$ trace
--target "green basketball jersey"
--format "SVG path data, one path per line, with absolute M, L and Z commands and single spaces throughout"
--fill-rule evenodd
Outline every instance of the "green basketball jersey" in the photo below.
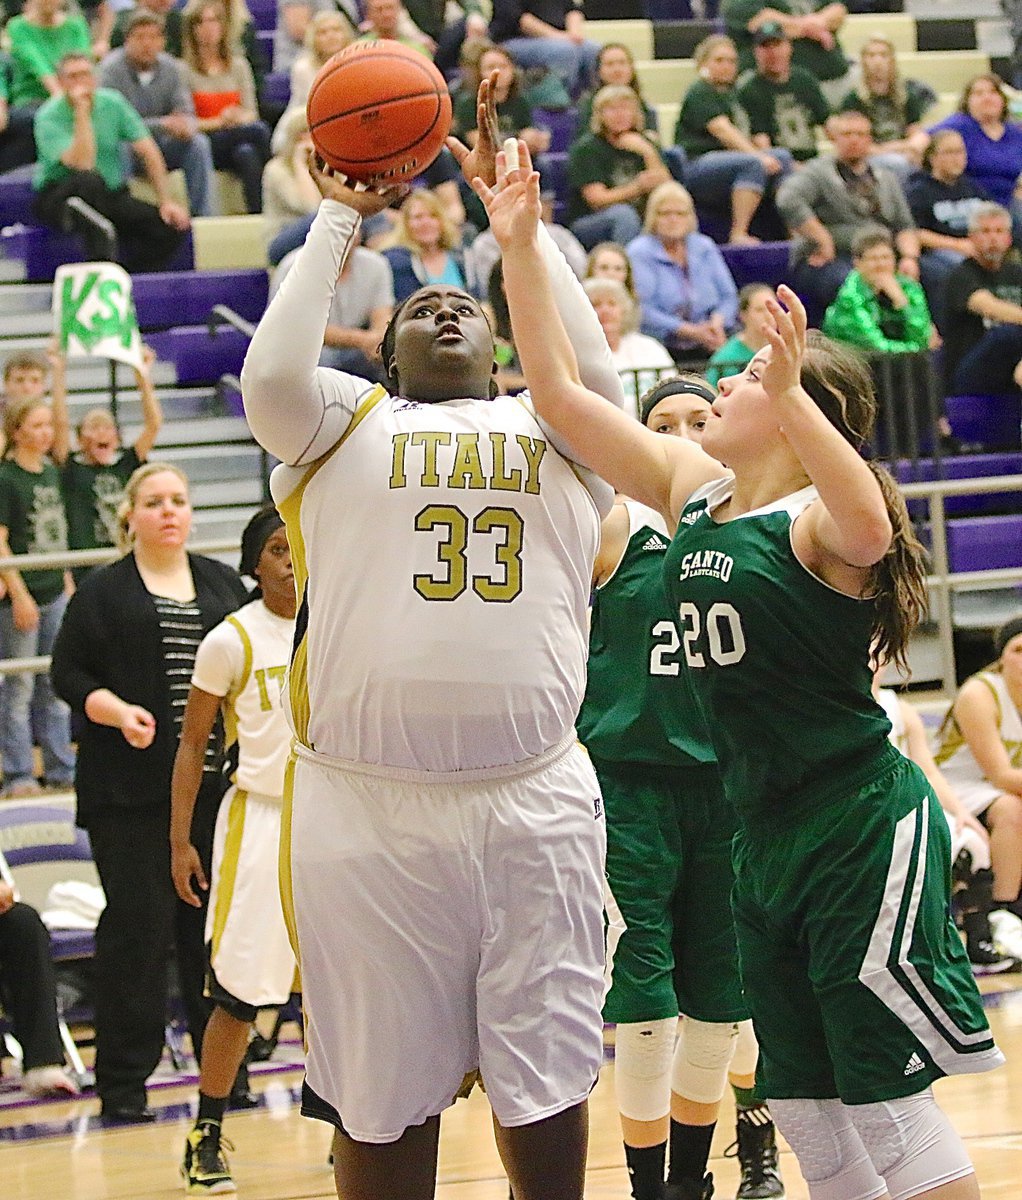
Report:
M 806 805 L 838 790 L 883 750 L 891 724 L 872 696 L 869 651 L 873 614 L 872 604 L 841 594 L 801 566 L 790 545 L 793 520 L 818 494 L 810 487 L 738 518 L 718 524 L 708 514 L 730 495 L 734 482 L 728 477 L 697 492 L 685 507 L 665 564 L 666 587 L 676 606 L 682 649 L 694 689 L 706 714 L 727 795 L 747 823 Z
M 660 514 L 633 501 L 626 501 L 630 534 L 624 553 L 611 578 L 595 592 L 592 607 L 587 686 L 577 725 L 579 736 L 593 757 L 609 762 L 685 766 L 715 761 L 707 730 L 681 665 L 681 642 L 663 580 L 663 566 L 671 540 Z

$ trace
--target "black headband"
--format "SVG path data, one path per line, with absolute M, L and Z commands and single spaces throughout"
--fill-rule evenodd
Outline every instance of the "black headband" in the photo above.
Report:
M 1000 658 L 1007 644 L 1015 637 L 1022 634 L 1022 616 L 1011 619 L 1004 624 L 995 632 L 994 642 L 997 658 Z
M 271 506 L 265 506 L 254 515 L 244 530 L 241 540 L 241 557 L 239 569 L 241 574 L 254 578 L 259 559 L 269 537 L 284 523 L 276 509 Z
M 657 383 L 644 394 L 639 401 L 640 421 L 645 425 L 651 412 L 662 400 L 675 395 L 695 395 L 711 404 L 716 397 L 716 391 L 707 381 L 691 378 L 674 378 Z

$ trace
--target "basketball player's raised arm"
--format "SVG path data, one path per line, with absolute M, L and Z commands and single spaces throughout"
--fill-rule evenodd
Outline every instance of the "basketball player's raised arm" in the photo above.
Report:
M 393 190 L 386 193 L 352 191 L 313 167 L 313 175 L 324 197 L 306 240 L 288 274 L 260 322 L 248 350 L 241 376 L 245 413 L 257 442 L 283 462 L 293 466 L 310 462 L 330 448 L 344 432 L 360 399 L 373 385 L 359 377 L 317 366 L 338 275 L 347 255 L 356 243 L 362 217 L 382 210 L 397 193 Z
M 620 491 L 656 510 L 671 522 L 677 519 L 679 494 L 685 499 L 706 481 L 719 477 L 723 468 L 692 443 L 655 434 L 613 405 L 607 404 L 585 384 L 579 364 L 583 347 L 572 345 L 556 301 L 546 255 L 541 248 L 539 181 L 523 144 L 519 145 L 522 169 L 506 172 L 500 162 L 502 189 L 495 192 L 477 180 L 476 190 L 488 208 L 491 227 L 503 251 L 505 284 L 516 344 L 536 412 L 558 437 L 571 458 L 596 472 Z

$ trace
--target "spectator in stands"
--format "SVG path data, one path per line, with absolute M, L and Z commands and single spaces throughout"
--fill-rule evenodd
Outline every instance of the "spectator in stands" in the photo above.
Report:
M 684 97 L 673 138 L 686 152 L 685 182 L 697 205 L 716 206 L 727 193 L 730 197 L 730 244 L 746 244 L 759 242 L 750 232 L 751 222 L 763 198 L 792 168 L 791 154 L 785 149 L 763 149 L 750 138 L 748 119 L 737 98 L 736 83 L 738 59 L 733 41 L 724 35 L 712 35 L 699 43 L 694 55 L 699 75 Z
M 569 186 L 568 221 L 570 229 L 587 249 L 604 240 L 612 240 L 624 245 L 638 235 L 647 198 L 656 187 L 670 179 L 670 173 L 657 147 L 643 131 L 643 115 L 639 100 L 633 90 L 625 86 L 606 86 L 594 98 L 590 130 L 571 146 L 567 170 Z
M 622 283 L 630 298 L 638 304 L 631 261 L 624 246 L 614 242 L 602 242 L 591 248 L 586 261 L 586 268 L 583 278 L 608 278 L 615 279 Z
M 79 752 L 75 781 L 78 824 L 87 828 L 107 903 L 98 925 L 93 973 L 95 998 L 96 1084 L 106 1122 L 151 1121 L 155 1115 L 146 1105 L 146 1082 L 163 1053 L 169 946 L 176 945 L 179 977 L 195 1053 L 198 1057 L 210 1003 L 202 995 L 205 971 L 204 912 L 177 901 L 170 873 L 169 823 L 171 774 L 195 651 L 204 635 L 248 598 L 239 576 L 223 563 L 185 551 L 192 520 L 187 481 L 177 469 L 158 462 L 140 467 L 128 481 L 118 523 L 124 558 L 90 573 L 72 599 L 54 648 L 51 670 L 54 686 L 75 713 Z M 209 872 L 213 824 L 223 788 L 217 744 L 209 747 L 191 835 Z
M 587 265 L 587 254 L 577 239 L 568 229 L 554 222 L 553 197 L 545 194 L 542 198 L 542 219 L 547 231 L 564 256 L 575 275 L 581 280 L 586 277 Z M 472 241 L 466 252 L 472 263 L 472 273 L 477 280 L 490 280 L 494 267 L 500 258 L 500 250 L 492 231 L 486 229 Z M 627 257 L 622 246 L 616 248 L 627 264 Z M 502 288 L 502 276 L 497 285 Z
M 386 385 L 387 381 L 379 351 L 381 341 L 395 304 L 393 275 L 386 256 L 359 244 L 353 248 L 337 280 L 324 339 L 324 348 L 320 358 L 320 365 L 334 367 Z M 297 251 L 292 251 L 281 262 L 272 281 L 271 300 L 294 263 Z
M 633 269 L 642 311 L 642 331 L 662 342 L 677 360 L 706 359 L 723 345 L 737 320 L 737 288 L 720 250 L 710 238 L 698 232 L 694 203 L 690 194 L 678 183 L 671 181 L 659 185 L 649 197 L 642 234 L 628 244 L 627 250 Z
M 479 295 L 480 285 L 473 272 L 471 261 L 463 252 L 459 232 L 449 220 L 440 199 L 427 189 L 412 191 L 398 210 L 398 220 L 388 246 L 383 252 L 392 270 L 395 301 L 399 304 L 421 287 L 431 283 L 443 283 L 466 289 L 473 295 Z
M 515 344 L 509 308 L 504 287 L 502 259 L 498 258 L 493 264 L 488 277 L 487 294 L 492 321 L 494 344 L 495 379 L 502 394 L 517 394 L 526 389 L 527 385 L 521 366 Z
M 795 239 L 792 251 L 792 279 L 795 290 L 819 316 L 832 301 L 851 268 L 852 242 L 856 235 L 869 229 L 886 229 L 892 234 L 898 255 L 897 269 L 914 280 L 919 278 L 920 246 L 905 195 L 895 175 L 882 167 L 869 165 L 872 146 L 869 120 L 863 113 L 848 111 L 836 115 L 829 125 L 835 154 L 819 157 L 788 177 L 778 190 L 777 207 Z
M 118 237 L 118 260 L 130 271 L 153 271 L 161 269 L 173 255 L 189 222 L 186 211 L 169 196 L 166 166 L 160 150 L 140 117 L 119 92 L 98 86 L 91 59 L 85 54 L 72 54 L 63 59 L 57 71 L 64 94 L 54 96 L 37 111 L 34 127 L 39 159 L 34 181 L 36 213 L 44 223 L 61 228 L 66 216 L 84 239 L 89 257 L 100 261 L 108 257 L 107 236 L 79 214 L 65 209 L 67 199 L 78 196 L 112 223 Z M 140 158 L 158 200 L 158 206 L 134 199 L 126 186 L 122 149 L 126 145 Z
M 56 1002 L 56 979 L 51 953 L 49 934 L 36 909 L 20 900 L 6 861 L 0 851 L 0 998 L 22 1051 L 22 1090 L 32 1097 L 77 1095 L 79 1089 L 65 1069 Z
M 961 687 L 941 729 L 934 759 L 968 811 L 979 818 L 990 834 L 990 850 L 993 875 L 993 906 L 989 917 L 997 949 L 1022 961 L 1022 898 L 1022 770 L 1017 764 L 1017 747 L 1022 741 L 1022 618 L 1015 618 L 1002 625 L 993 638 L 996 658 L 990 666 L 968 679 Z
M 930 132 L 945 128 L 957 130 L 963 137 L 967 153 L 966 172 L 975 183 L 985 190 L 993 201 L 1003 206 L 1012 214 L 1016 240 L 1022 240 L 1022 185 L 1019 178 L 1022 173 L 1022 127 L 1009 119 L 1009 98 L 1000 77 L 991 73 L 984 73 L 971 79 L 963 91 L 958 111 L 933 127 Z
M 462 47 L 465 42 L 488 40 L 488 23 L 479 0 L 455 0 L 455 6 L 461 9 L 463 16 L 448 20 L 448 0 L 410 0 L 405 6 L 408 15 L 417 28 L 430 40 L 434 48 L 434 62 L 446 76 L 457 67 Z
M 280 148 L 265 166 L 263 177 L 263 212 L 268 248 L 267 254 L 270 266 L 277 266 L 285 256 L 304 242 L 319 203 L 320 196 L 308 168 L 308 153 L 312 143 L 304 109 L 290 109 L 284 114 L 278 127 L 281 131 Z
M 0 174 L 35 161 L 36 154 L 32 126 L 34 113 L 30 106 L 12 107 L 9 101 L 10 88 L 6 58 L 0 54 Z
M 621 43 L 607 42 L 600 49 L 596 66 L 596 74 L 593 86 L 585 91 L 579 98 L 577 106 L 578 132 L 583 133 L 590 129 L 593 103 L 596 94 L 603 86 L 625 86 L 634 90 L 642 108 L 645 132 L 651 136 L 659 138 L 658 119 L 656 111 L 644 98 L 635 67 L 635 60 L 629 48 Z
M 532 110 L 523 93 L 521 71 L 506 49 L 484 41 L 474 41 L 466 44 L 461 55 L 461 80 L 453 98 L 452 134 L 472 148 L 478 140 L 477 117 L 477 92 L 482 78 L 496 76 L 492 88 L 497 114 L 499 132 L 502 140 L 514 136 L 524 141 L 534 157 L 548 149 L 550 142 L 550 132 L 535 127 Z
M 352 41 L 354 36 L 349 24 L 341 14 L 332 8 L 316 12 L 308 22 L 304 39 L 304 48 L 296 57 L 291 68 L 290 104 L 292 108 L 299 108 L 304 112 L 311 85 L 317 73 L 327 60 L 344 48 Z
M 274 37 L 272 66 L 275 72 L 290 72 L 309 44 L 309 31 L 315 16 L 327 16 L 334 18 L 344 31 L 345 38 L 338 50 L 355 38 L 355 31 L 347 19 L 330 0 L 277 0 L 277 20 Z M 290 98 L 294 104 L 294 95 Z
M 57 469 L 49 457 L 54 435 L 52 414 L 46 401 L 27 399 L 8 407 L 4 415 L 5 457 L 0 466 L 0 555 L 59 552 L 68 550 L 67 529 Z M 6 677 L 0 690 L 0 739 L 6 796 L 35 795 L 41 790 L 35 776 L 33 742 L 41 746 L 45 784 L 67 790 L 72 782 L 76 757 L 71 745 L 68 707 L 54 695 L 47 674 L 14 673 Z M 71 578 L 57 567 L 22 571 L 11 568 L 0 573 L 7 590 L 0 604 L 0 646 L 4 657 L 19 658 L 50 654 L 67 602 Z
M 969 234 L 974 256 L 964 259 L 952 272 L 947 282 L 947 318 L 944 358 L 948 394 L 1014 394 L 1018 389 L 1013 372 L 1022 359 L 1022 265 L 1010 253 L 1012 238 L 1010 213 L 995 203 L 983 203 L 970 213 Z
M 270 154 L 270 130 L 259 117 L 254 78 L 248 61 L 241 55 L 232 51 L 226 10 L 220 0 L 191 0 L 185 10 L 183 32 L 185 62 L 200 129 L 209 135 L 215 167 L 233 172 L 241 181 L 247 212 L 258 213 L 262 208 L 262 173 Z
M 593 80 L 600 45 L 586 38 L 585 19 L 581 0 L 493 0 L 491 24 L 489 30 L 491 41 L 505 45 L 515 61 L 525 68 L 547 67 L 559 76 L 570 96 L 576 99 Z
M 116 16 L 110 40 L 111 48 L 118 48 L 124 44 L 127 23 L 132 14 L 137 11 L 146 11 L 163 18 L 164 25 L 165 51 L 174 58 L 182 58 L 182 10 L 175 5 L 174 0 L 136 0 L 136 7 L 123 9 Z
M 923 168 L 909 179 L 907 195 L 922 250 L 920 265 L 921 277 L 936 325 L 943 332 L 945 325 L 945 304 L 947 280 L 955 266 L 975 253 L 968 231 L 970 217 L 976 207 L 990 199 L 989 195 L 965 173 L 967 155 L 964 141 L 958 130 L 944 129 L 935 131 L 923 155 Z
M 912 170 L 920 166 L 929 137 L 921 124 L 922 116 L 935 100 L 935 94 L 929 86 L 912 79 L 903 79 L 899 71 L 895 48 L 889 38 L 873 35 L 865 44 L 860 53 L 861 78 L 857 86 L 848 92 L 840 103 L 840 109 L 863 112 L 871 122 L 874 143 L 873 162 L 893 170 L 904 185 Z
M 425 37 L 416 28 L 413 33 L 411 23 L 403 24 L 402 17 L 407 15 L 400 0 L 365 0 L 364 6 L 365 18 L 361 27 L 363 31 L 357 40 L 371 42 L 383 39 L 394 40 L 418 50 L 428 57 L 432 57 L 432 48 Z
M 109 53 L 100 66 L 100 84 L 121 93 L 142 119 L 159 147 L 169 170 L 183 169 L 190 211 L 194 215 L 211 215 L 214 210 L 213 191 L 215 184 L 212 152 L 208 136 L 198 130 L 193 99 L 182 65 L 165 52 L 162 17 L 142 9 L 132 13 L 125 27 L 124 46 Z
M 3 392 L 0 398 L 0 417 L 9 405 L 25 400 L 41 401 L 45 399 L 50 365 L 46 357 L 37 351 L 26 350 L 13 353 L 5 359 L 3 371 Z
M 753 67 L 756 39 L 765 25 L 778 26 L 792 43 L 794 65 L 807 72 L 822 85 L 830 104 L 836 104 L 848 89 L 849 64 L 836 37 L 847 15 L 846 5 L 825 0 L 774 0 L 764 6 L 760 0 L 724 0 L 721 10 L 726 32 L 738 47 L 742 72 Z
M 626 410 L 639 417 L 638 399 L 666 373 L 675 374 L 674 360 L 661 342 L 638 331 L 639 310 L 622 283 L 615 279 L 595 277 L 585 280 L 584 287 L 606 337 L 615 369 L 621 374 Z
M 65 0 L 27 0 L 22 14 L 11 19 L 6 26 L 6 38 L 9 44 L 13 70 L 10 99 L 12 106 L 37 106 L 48 98 L 60 94 L 61 86 L 58 76 L 58 66 L 65 55 L 75 51 L 91 57 L 92 45 L 88 25 L 81 15 L 65 12 Z
M 844 280 L 833 302 L 827 308 L 821 328 L 829 337 L 857 346 L 863 350 L 888 353 L 910 353 L 926 349 L 932 343 L 933 327 L 925 295 L 918 281 L 896 270 L 896 259 L 893 241 L 888 230 L 870 229 L 856 235 L 852 244 L 853 269 Z
M 753 142 L 761 149 L 785 148 L 797 161 L 806 161 L 816 156 L 818 131 L 829 120 L 830 107 L 815 77 L 804 69 L 793 65 L 791 44 L 779 23 L 768 23 L 759 27 L 754 37 L 755 71 L 743 76 L 738 88 L 738 102 L 747 113 Z
M 75 550 L 114 547 L 117 543 L 117 513 L 127 481 L 138 467 L 147 461 L 163 423 L 162 408 L 153 383 L 154 351 L 144 346 L 142 366 L 134 371 L 141 404 L 142 428 L 130 447 L 122 448 L 118 426 L 106 407 L 90 408 L 77 425 L 78 451 L 73 451 L 71 444 L 64 357 L 56 352 L 53 357 L 52 407 L 54 439 L 51 457 L 60 470 L 63 499 L 67 522 L 69 548 Z M 91 568 L 77 568 L 72 572 L 77 584 Z
M 758 351 L 768 344 L 768 332 L 774 325 L 767 301 L 773 298 L 774 291 L 768 284 L 753 282 L 743 286 L 738 295 L 738 316 L 740 327 L 711 357 L 705 373 L 707 381 L 714 386 L 723 378 L 739 374 Z

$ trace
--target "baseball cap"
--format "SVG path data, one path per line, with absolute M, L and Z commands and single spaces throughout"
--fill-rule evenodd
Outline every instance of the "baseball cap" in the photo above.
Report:
M 753 41 L 755 45 L 761 45 L 769 41 L 788 40 L 788 37 L 781 24 L 776 21 L 767 21 L 760 26 L 755 32 L 753 36 Z

